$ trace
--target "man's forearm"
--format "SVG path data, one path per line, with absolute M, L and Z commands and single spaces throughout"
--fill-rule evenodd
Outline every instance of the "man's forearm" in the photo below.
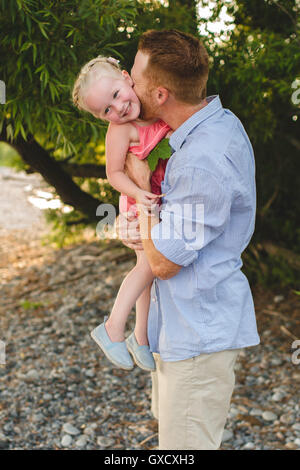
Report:
M 147 215 L 143 210 L 139 210 L 140 233 L 143 245 L 144 250 L 153 273 L 155 277 L 159 277 L 161 279 L 168 279 L 172 277 L 180 271 L 181 267 L 167 259 L 161 252 L 156 249 L 151 237 L 151 231 L 152 227 L 160 222 L 158 215 Z

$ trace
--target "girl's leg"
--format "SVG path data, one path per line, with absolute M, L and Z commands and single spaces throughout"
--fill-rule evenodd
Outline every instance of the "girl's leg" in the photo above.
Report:
M 151 283 L 145 288 L 139 297 L 136 302 L 136 316 L 135 335 L 138 345 L 148 345 L 147 327 L 148 321 L 148 317 L 150 302 Z M 142 258 L 146 257 L 144 251 L 138 251 L 137 254 L 137 264 L 142 263 L 148 263 L 147 259 L 145 260 Z
M 134 305 L 147 286 L 149 286 L 152 282 L 154 277 L 151 269 L 144 252 L 140 253 L 136 250 L 137 260 L 137 264 L 127 275 L 123 281 L 120 288 L 111 313 L 105 324 L 105 328 L 112 342 L 124 341 L 125 337 L 124 336 L 125 325 L 128 317 Z

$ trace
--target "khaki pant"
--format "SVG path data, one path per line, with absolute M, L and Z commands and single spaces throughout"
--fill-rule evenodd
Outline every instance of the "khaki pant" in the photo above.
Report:
M 210 354 L 204 354 L 185 360 L 173 362 L 166 362 L 161 359 L 159 354 L 154 354 L 156 365 L 156 371 L 152 373 L 152 411 L 154 416 L 159 422 L 159 450 L 185 449 L 214 450 L 219 448 L 229 408 L 235 381 L 234 366 L 240 349 L 235 350 L 228 350 Z

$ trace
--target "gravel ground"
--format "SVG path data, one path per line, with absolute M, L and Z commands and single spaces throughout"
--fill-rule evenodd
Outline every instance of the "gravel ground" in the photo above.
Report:
M 135 263 L 134 253 L 115 241 L 88 240 L 84 243 L 58 250 L 40 244 L 39 238 L 46 228 L 42 218 L 37 212 L 32 220 L 29 216 L 30 208 L 25 208 L 27 177 L 23 183 L 23 194 L 20 180 L 11 179 L 6 175 L 6 195 L 11 193 L 11 204 L 15 207 L 13 186 L 18 186 L 18 213 L 25 226 L 9 230 L 8 222 L 9 207 L 6 200 L 6 214 L 0 218 L 0 242 L 2 249 L 0 264 L 1 279 L 0 332 L 0 347 L 0 412 L 0 449 L 157 449 L 157 423 L 150 413 L 151 376 L 137 367 L 129 372 L 114 368 L 91 339 L 89 333 L 110 310 L 122 279 Z M 300 448 L 299 365 L 292 362 L 292 342 L 300 337 L 299 324 L 299 299 L 293 292 L 273 292 L 255 287 L 254 294 L 261 344 L 243 351 L 238 360 L 236 368 L 236 385 L 222 443 L 222 449 L 264 450 Z M 134 313 L 128 323 L 128 334 L 134 325 Z M 0 197 L 0 207 L 4 207 L 3 193 Z

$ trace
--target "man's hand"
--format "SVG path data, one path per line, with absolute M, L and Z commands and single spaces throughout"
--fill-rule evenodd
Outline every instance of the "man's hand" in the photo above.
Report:
M 152 174 L 148 164 L 147 160 L 139 160 L 137 156 L 131 153 L 128 153 L 126 158 L 125 163 L 124 171 L 131 180 L 139 187 L 145 191 L 151 192 L 151 188 L 150 179 Z
M 115 226 L 118 238 L 121 240 L 124 245 L 131 249 L 136 250 L 143 250 L 143 247 L 140 234 L 139 227 L 139 219 L 127 212 L 127 216 L 122 213 L 116 218 Z

